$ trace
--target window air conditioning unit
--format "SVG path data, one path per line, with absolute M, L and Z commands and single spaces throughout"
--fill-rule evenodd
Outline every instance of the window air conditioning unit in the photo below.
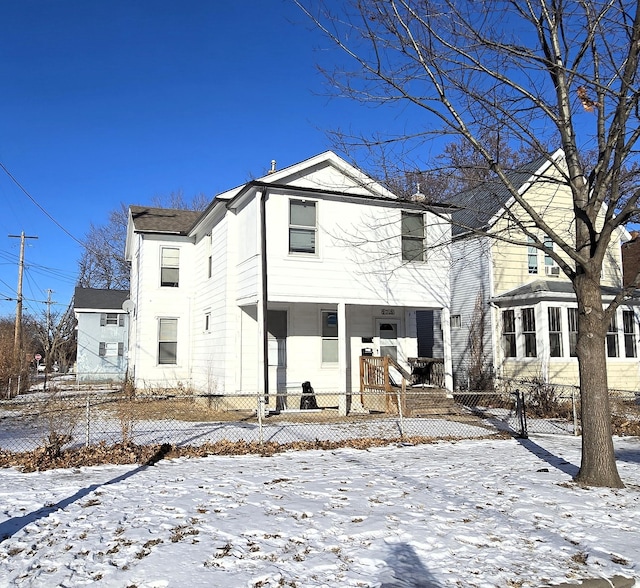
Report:
M 555 266 L 545 266 L 545 272 L 547 276 L 559 276 L 560 274 L 560 268 L 561 267 L 553 265 Z

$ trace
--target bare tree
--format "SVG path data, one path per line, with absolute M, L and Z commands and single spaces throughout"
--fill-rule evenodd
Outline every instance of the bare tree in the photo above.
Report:
M 85 239 L 85 249 L 78 263 L 79 269 L 78 286 L 88 288 L 100 288 L 105 289 L 128 290 L 129 286 L 129 266 L 125 259 L 125 247 L 128 216 L 128 206 L 122 202 L 119 207 L 110 212 L 108 222 L 103 225 L 97 225 L 91 224 Z M 163 208 L 197 210 L 204 210 L 211 200 L 201 192 L 189 200 L 185 198 L 182 191 L 172 192 L 167 196 L 155 196 L 152 200 L 152 206 Z
M 328 78 L 336 93 L 370 104 L 405 105 L 414 127 L 410 135 L 362 141 L 366 146 L 404 142 L 403 153 L 416 153 L 421 144 L 444 133 L 457 136 L 470 145 L 492 178 L 502 182 L 526 217 L 511 217 L 512 232 L 491 236 L 525 246 L 528 238 L 555 260 L 574 286 L 578 305 L 578 354 L 582 415 L 582 459 L 577 481 L 588 485 L 621 487 L 612 442 L 606 366 L 605 335 L 613 313 L 630 291 L 623 291 L 605 308 L 601 292 L 601 273 L 608 248 L 626 222 L 638 217 L 638 182 L 628 192 L 625 171 L 634 168 L 640 131 L 638 60 L 640 49 L 640 0 L 348 0 L 326 3 L 321 0 L 293 0 L 352 61 L 354 68 L 328 71 Z M 562 230 L 551 224 L 515 189 L 504 166 L 486 137 L 486 130 L 500 129 L 504 139 L 546 156 L 573 198 L 573 213 Z M 548 155 L 547 145 L 563 148 L 564 158 L 561 166 Z M 586 166 L 584 154 L 595 150 L 595 161 Z M 554 247 L 546 247 L 540 233 L 552 240 Z M 565 233 L 568 226 L 572 227 L 570 239 Z
M 33 345 L 43 355 L 47 371 L 51 371 L 54 363 L 58 365 L 62 371 L 66 371 L 75 359 L 77 346 L 76 331 L 77 322 L 74 315 L 72 302 L 64 312 L 56 312 L 48 313 L 44 311 L 39 315 L 27 315 L 24 322 L 32 335 Z

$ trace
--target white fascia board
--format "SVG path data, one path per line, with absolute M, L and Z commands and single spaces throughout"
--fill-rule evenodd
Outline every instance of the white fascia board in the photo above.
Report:
M 292 175 L 299 174 L 320 164 L 327 163 L 332 165 L 345 175 L 352 178 L 355 182 L 373 195 L 386 198 L 397 198 L 397 196 L 381 184 L 365 174 L 361 171 L 347 162 L 332 151 L 326 151 L 322 153 L 290 166 L 255 179 L 256 182 L 269 183 L 278 184 Z M 232 199 L 236 196 L 244 189 L 247 183 L 222 193 L 215 197 L 228 200 Z

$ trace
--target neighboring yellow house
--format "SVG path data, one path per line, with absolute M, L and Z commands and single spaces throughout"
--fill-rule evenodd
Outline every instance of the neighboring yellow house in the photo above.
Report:
M 489 374 L 504 378 L 528 379 L 537 378 L 546 383 L 578 385 L 578 367 L 575 349 L 577 334 L 577 304 L 571 283 L 552 258 L 540 250 L 526 245 L 527 238 L 513 220 L 529 218 L 501 183 L 489 182 L 459 195 L 452 203 L 462 207 L 454 216 L 451 328 L 454 386 L 460 389 L 478 388 Z M 560 150 L 510 173 L 510 178 L 514 186 L 557 234 L 570 243 L 574 242 L 573 204 L 569 187 L 561 180 L 565 154 Z M 638 390 L 640 386 L 640 364 L 638 360 L 638 313 L 640 301 L 634 299 L 619 308 L 607 336 L 608 376 L 610 389 Z M 612 243 L 603 271 L 603 297 L 606 305 L 622 286 L 621 242 L 630 239 L 627 231 L 622 231 L 618 239 Z M 477 229 L 521 242 L 516 244 L 473 233 Z M 529 222 L 528 227 L 544 241 L 544 235 Z

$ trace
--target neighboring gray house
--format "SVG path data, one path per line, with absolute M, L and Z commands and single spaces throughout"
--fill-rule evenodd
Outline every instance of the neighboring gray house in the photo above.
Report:
M 78 322 L 77 329 L 77 380 L 86 382 L 91 381 L 124 381 L 127 373 L 128 333 L 129 327 L 128 314 L 123 308 L 123 304 L 129 297 L 129 291 L 86 288 L 77 287 L 74 296 L 74 311 Z

